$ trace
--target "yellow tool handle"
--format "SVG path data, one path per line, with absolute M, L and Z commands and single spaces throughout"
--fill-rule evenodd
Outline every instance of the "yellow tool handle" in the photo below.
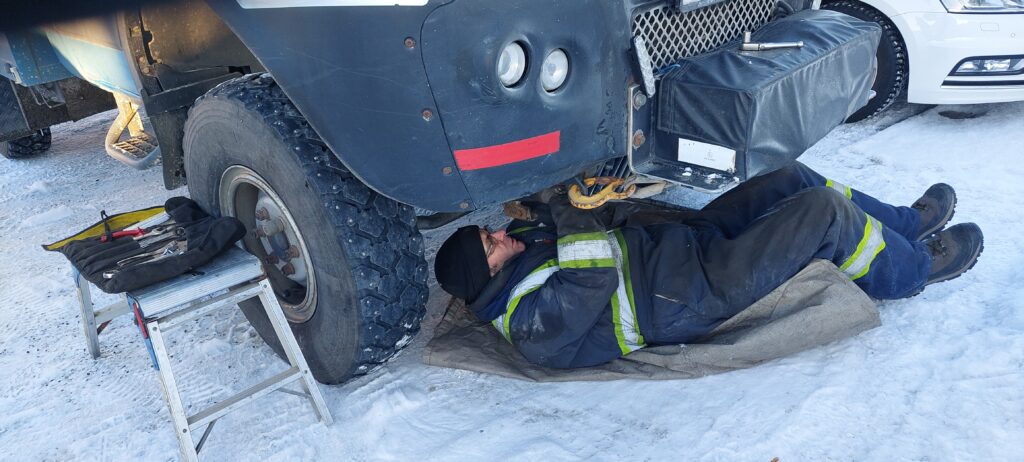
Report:
M 633 195 L 636 190 L 636 184 L 631 184 L 622 192 L 615 192 L 615 189 L 623 185 L 625 180 L 621 178 L 605 177 L 597 177 L 584 180 L 584 184 L 588 187 L 598 184 L 605 186 L 595 194 L 588 196 L 583 194 L 579 185 L 575 184 L 570 187 L 568 194 L 571 204 L 579 209 L 593 209 L 604 205 L 607 201 L 625 199 Z

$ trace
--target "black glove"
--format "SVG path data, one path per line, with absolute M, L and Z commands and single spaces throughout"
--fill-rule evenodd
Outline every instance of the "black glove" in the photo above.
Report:
M 600 208 L 587 210 L 577 208 L 572 205 L 566 193 L 553 192 L 546 196 L 557 231 L 558 237 L 574 234 L 606 231 L 606 226 L 603 214 L 599 212 Z M 546 189 L 543 193 L 548 193 Z

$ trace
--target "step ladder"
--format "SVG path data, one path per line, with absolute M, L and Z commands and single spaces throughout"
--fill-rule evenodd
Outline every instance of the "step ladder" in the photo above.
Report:
M 123 313 L 131 312 L 142 333 L 154 367 L 158 371 L 163 393 L 168 405 L 182 459 L 197 462 L 199 453 L 219 418 L 273 392 L 278 391 L 307 398 L 321 422 L 330 426 L 332 418 L 317 384 L 293 335 L 281 308 L 257 258 L 234 246 L 211 262 L 191 272 L 145 288 L 126 293 L 127 309 L 110 306 L 95 310 L 92 306 L 86 281 L 78 276 L 79 291 L 87 340 L 94 358 L 98 356 L 98 349 L 96 324 Z M 235 307 L 239 302 L 258 297 L 286 355 L 290 368 L 191 415 L 186 413 L 171 366 L 165 336 L 186 323 L 219 309 Z M 193 438 L 194 432 L 205 427 L 197 443 Z M 299 385 L 299 392 L 287 387 L 293 384 Z M 92 320 L 87 323 L 85 311 L 90 312 Z
M 72 276 L 75 283 L 81 314 L 81 322 L 88 350 L 93 359 L 99 358 L 101 354 L 98 336 L 114 318 L 130 313 L 131 309 L 122 294 L 122 300 L 97 308 L 92 299 L 90 284 L 72 265 Z

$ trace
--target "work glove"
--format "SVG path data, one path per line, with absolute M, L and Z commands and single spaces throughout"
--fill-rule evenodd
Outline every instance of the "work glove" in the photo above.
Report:
M 561 191 L 550 188 L 542 192 L 542 199 L 546 199 L 555 225 L 558 237 L 574 234 L 593 232 L 602 232 L 606 230 L 604 214 L 599 212 L 600 208 L 586 210 L 577 208 L 572 205 L 563 187 Z
M 559 196 L 566 196 L 568 189 L 564 184 L 558 184 L 548 188 L 536 194 L 536 201 L 541 203 L 548 204 L 554 199 Z
M 551 200 L 557 196 L 566 194 L 567 188 L 563 185 L 559 184 L 548 188 L 539 192 L 519 200 L 507 202 L 503 205 L 503 211 L 505 215 L 516 220 L 520 220 L 526 222 L 544 222 L 549 224 L 552 222 L 548 205 Z

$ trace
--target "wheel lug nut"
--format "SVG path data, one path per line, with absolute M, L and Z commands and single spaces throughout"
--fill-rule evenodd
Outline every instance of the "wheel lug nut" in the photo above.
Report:
M 272 220 L 265 220 L 265 222 L 257 226 L 257 227 L 261 229 L 265 236 L 270 236 L 275 235 L 284 231 L 286 229 L 280 219 L 274 219 Z
M 299 257 L 300 253 L 298 248 L 294 245 L 290 245 L 292 246 L 289 246 L 286 252 L 289 260 L 295 258 Z
M 261 221 L 269 219 L 269 211 L 264 207 L 259 209 L 255 211 L 255 217 L 256 219 Z
M 287 263 L 281 270 L 284 275 L 289 276 L 295 274 L 295 268 L 293 264 L 289 263 Z

